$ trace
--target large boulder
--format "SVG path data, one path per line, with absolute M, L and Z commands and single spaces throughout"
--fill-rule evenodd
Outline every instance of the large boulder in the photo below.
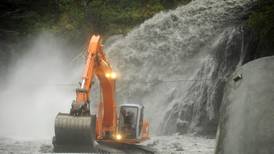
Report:
M 215 154 L 274 154 L 274 56 L 259 59 L 250 62 L 237 69 L 229 80 L 226 86 L 221 109 L 220 114 L 220 119 L 217 136 L 217 144 Z

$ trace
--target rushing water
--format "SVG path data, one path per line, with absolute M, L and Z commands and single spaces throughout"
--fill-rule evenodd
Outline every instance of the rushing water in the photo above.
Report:
M 119 74 L 119 79 L 117 87 L 117 97 L 119 103 L 139 103 L 144 104 L 146 117 L 149 119 L 153 133 L 158 134 L 169 134 L 177 132 L 192 132 L 206 134 L 215 134 L 218 115 L 218 111 L 222 98 L 224 84 L 227 77 L 242 61 L 244 54 L 244 37 L 241 25 L 242 18 L 246 15 L 253 4 L 254 0 L 196 0 L 187 5 L 168 12 L 162 12 L 156 15 L 142 24 L 123 38 L 117 41 L 107 48 L 109 58 Z

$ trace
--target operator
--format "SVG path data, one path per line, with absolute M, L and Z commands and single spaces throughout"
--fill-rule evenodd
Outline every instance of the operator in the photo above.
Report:
M 129 111 L 125 111 L 123 108 L 121 112 L 122 113 L 124 120 L 124 126 L 125 132 L 128 132 L 128 135 L 134 137 L 135 135 L 135 128 L 133 127 L 133 123 L 134 113 Z

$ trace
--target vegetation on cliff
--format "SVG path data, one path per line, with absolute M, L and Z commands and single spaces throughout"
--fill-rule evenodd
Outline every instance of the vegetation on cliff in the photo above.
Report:
M 274 1 L 272 0 L 258 0 L 257 5 L 253 12 L 251 14 L 248 20 L 248 24 L 252 29 L 256 33 L 258 41 L 257 50 L 255 57 L 260 57 L 274 55 L 274 49 L 273 51 L 274 45 Z
M 44 30 L 63 35 L 69 38 L 80 38 L 84 35 L 89 35 L 86 33 L 99 33 L 105 35 L 109 35 L 125 33 L 127 32 L 135 26 L 141 23 L 155 14 L 160 11 L 174 8 L 179 5 L 188 3 L 191 0 L 57 0 L 59 1 L 53 0 L 7 0 L 4 2 L 0 2 L 1 21 L 0 26 L 0 38 L 5 39 L 15 36 L 24 36 L 28 34 Z
M 104 36 L 104 40 L 109 36 L 116 34 L 125 34 L 133 28 L 160 11 L 176 8 L 177 6 L 186 4 L 192 0 L 57 0 L 5 0 L 0 2 L 0 56 L 3 57 L 6 55 L 10 55 L 10 48 L 14 48 L 14 45 L 21 41 L 22 39 L 26 39 L 36 33 L 40 33 L 42 31 L 49 31 L 62 37 L 67 39 L 71 42 L 77 43 L 84 42 L 89 37 L 91 33 L 98 33 Z M 258 58 L 264 56 L 274 55 L 274 0 L 258 0 L 257 5 L 250 15 L 247 21 L 249 27 L 256 33 L 257 43 L 257 50 L 253 57 Z M 6 54 L 2 56 L 2 52 Z

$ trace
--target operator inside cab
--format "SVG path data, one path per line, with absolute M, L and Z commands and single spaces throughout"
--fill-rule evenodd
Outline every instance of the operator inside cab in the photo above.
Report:
M 122 107 L 120 113 L 120 125 L 121 131 L 125 137 L 129 139 L 133 139 L 136 138 L 136 131 L 137 113 L 138 109 L 134 107 Z

